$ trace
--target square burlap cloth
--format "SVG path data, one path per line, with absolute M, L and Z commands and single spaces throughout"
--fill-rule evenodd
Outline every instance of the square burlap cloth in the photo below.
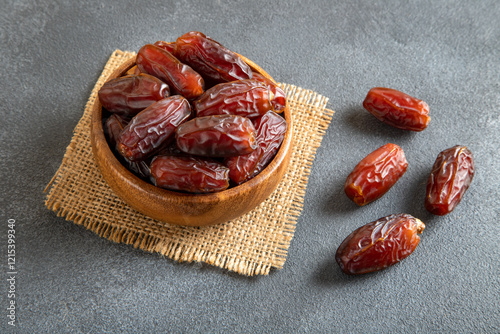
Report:
M 287 84 L 280 84 L 287 94 L 294 125 L 294 143 L 292 156 L 286 175 L 272 195 L 254 210 L 239 218 L 219 225 L 204 227 L 181 227 L 154 220 L 132 209 L 113 193 L 103 178 L 94 161 L 90 140 L 91 108 L 97 97 L 97 92 L 116 67 L 136 54 L 116 50 L 109 59 L 89 98 L 82 117 L 77 125 L 60 167 L 46 188 L 49 192 L 45 202 L 47 207 L 66 219 L 83 226 L 101 236 L 115 242 L 129 244 L 146 251 L 160 254 L 177 261 L 203 262 L 248 276 L 268 274 L 272 268 L 281 269 L 286 259 L 287 251 L 294 233 L 297 219 L 301 212 L 308 178 L 316 150 L 319 146 L 334 112 L 326 108 L 328 98 L 311 91 Z

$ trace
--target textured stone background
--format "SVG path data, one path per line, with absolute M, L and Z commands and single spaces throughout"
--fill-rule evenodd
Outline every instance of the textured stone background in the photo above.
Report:
M 7 324 L 7 218 L 16 219 L 17 300 L 17 333 L 44 332 L 200 332 L 427 332 L 498 332 L 500 328 L 499 303 L 499 199 L 500 19 L 500 2 L 493 0 L 471 1 L 215 1 L 35 1 L 3 0 L 0 15 L 0 117 L 0 175 L 0 249 L 3 256 L 0 279 L 0 333 L 13 330 Z M 280 81 L 311 89 L 330 98 L 328 107 L 337 111 L 315 160 L 301 217 L 284 268 L 266 277 L 247 278 L 206 265 L 179 264 L 163 258 L 104 240 L 76 225 L 59 218 L 45 208 L 43 190 L 58 167 L 93 86 L 111 52 L 116 49 L 137 51 L 144 43 L 172 39 L 190 30 L 200 30 L 253 60 Z M 359 277 L 347 277 L 334 262 L 335 249 L 352 230 L 381 216 L 404 211 L 420 218 L 428 225 L 414 255 L 388 270 Z M 467 145 L 476 156 L 477 174 L 461 205 L 448 216 L 434 217 L 423 208 L 426 178 L 439 151 L 458 144 Z M 343 184 L 347 175 L 362 157 L 389 141 L 403 147 L 410 165 L 406 174 L 384 198 L 360 209 L 343 195 Z M 423 133 L 407 133 L 382 124 L 362 109 L 361 104 L 368 90 L 376 85 L 400 89 L 429 103 L 433 120 Z

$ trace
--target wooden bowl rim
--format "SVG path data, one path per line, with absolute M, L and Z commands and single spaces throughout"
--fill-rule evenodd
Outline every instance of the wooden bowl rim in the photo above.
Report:
M 258 175 L 246 182 L 219 192 L 200 194 L 185 193 L 173 191 L 158 187 L 141 179 L 130 171 L 118 161 L 114 154 L 111 150 L 105 137 L 102 121 L 102 106 L 97 96 L 93 107 L 91 121 L 92 143 L 94 155 L 98 155 L 95 140 L 105 144 L 101 145 L 102 153 L 106 159 L 112 159 L 117 168 L 116 172 L 129 181 L 130 185 L 134 187 L 141 192 L 152 193 L 163 198 L 175 201 L 190 201 L 196 204 L 219 202 L 221 195 L 225 197 L 235 197 L 250 191 L 255 186 L 267 180 L 278 168 L 284 161 L 287 155 L 287 151 L 291 149 L 293 133 L 293 122 L 288 103 L 282 113 L 287 123 L 287 131 L 280 148 L 273 159 Z M 121 76 L 135 65 L 135 58 L 131 58 L 114 70 L 107 80 Z M 252 61 L 241 55 L 239 55 L 251 68 L 276 83 L 276 81 L 265 71 Z M 100 170 L 100 162 L 97 164 Z M 95 157 L 96 161 L 99 157 Z

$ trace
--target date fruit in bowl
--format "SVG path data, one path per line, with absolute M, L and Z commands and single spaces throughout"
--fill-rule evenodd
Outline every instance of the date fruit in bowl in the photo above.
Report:
M 177 41 L 183 43 L 180 49 L 176 43 L 156 43 L 141 50 L 152 52 L 139 60 L 143 64 L 155 66 L 138 66 L 135 58 L 123 64 L 110 76 L 109 80 L 146 73 L 154 76 L 157 62 L 169 62 L 159 70 L 160 81 L 165 82 L 171 70 L 174 74 L 185 64 L 191 68 L 187 79 L 173 75 L 178 80 L 175 86 L 166 82 L 170 89 L 170 95 L 153 103 L 141 111 L 117 113 L 107 109 L 98 101 L 93 105 L 91 127 L 91 142 L 96 163 L 108 185 L 121 199 L 133 208 L 149 217 L 173 224 L 189 226 L 201 226 L 221 223 L 238 217 L 253 209 L 273 192 L 284 175 L 291 155 L 293 124 L 284 93 L 264 70 L 248 59 L 223 47 L 203 34 L 194 32 Z M 203 81 L 214 81 L 213 77 L 196 76 L 198 65 L 205 60 L 197 55 L 203 45 L 218 47 L 219 60 L 230 59 L 229 64 L 222 64 L 218 70 L 224 70 L 236 65 L 246 75 L 236 79 L 224 74 L 217 77 L 220 82 L 244 80 L 251 80 L 254 72 L 259 79 L 248 86 L 259 88 L 270 101 L 259 104 L 269 107 L 268 111 L 260 109 L 247 117 L 224 112 L 220 115 L 203 116 L 200 125 L 194 106 L 199 96 Z M 230 175 L 239 174 L 233 168 L 238 168 L 237 157 L 246 162 L 244 176 L 233 180 Z M 192 50 L 186 43 L 193 37 L 197 48 Z M 136 173 L 138 165 L 147 169 L 146 173 Z M 196 132 L 201 125 L 208 127 L 200 135 Z M 188 87 L 186 96 L 181 96 L 183 87 Z M 203 102 L 206 107 L 210 102 L 205 95 Z M 191 61 L 187 64 L 178 52 Z M 228 58 L 223 56 L 226 51 L 230 52 Z M 208 117 L 211 122 L 203 121 L 203 117 Z M 235 132 L 237 137 L 226 136 Z M 235 142 L 227 144 L 227 138 Z

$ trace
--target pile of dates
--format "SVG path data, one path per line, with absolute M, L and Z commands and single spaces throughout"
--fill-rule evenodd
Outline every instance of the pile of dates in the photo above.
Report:
M 408 214 L 402 213 L 384 217 L 360 227 L 349 235 L 340 245 L 336 253 L 336 262 L 346 274 L 362 274 L 383 269 L 396 263 L 410 255 L 421 241 L 419 235 L 426 227 L 420 220 Z M 447 215 L 458 205 L 471 183 L 475 172 L 474 158 L 470 150 L 464 146 L 457 145 L 439 153 L 428 178 L 425 201 L 425 208 L 434 215 Z M 381 198 L 407 171 L 408 163 L 402 148 L 395 144 L 389 143 L 372 152 L 360 161 L 346 179 L 344 189 L 347 196 L 360 207 Z M 363 103 L 364 108 L 381 121 L 396 128 L 413 131 L 423 131 L 428 125 L 430 121 L 428 105 L 423 101 L 396 90 L 388 88 L 376 87 L 369 91 Z
M 150 180 L 154 185 L 171 190 L 192 193 L 208 193 L 221 191 L 252 179 L 266 167 L 278 151 L 287 130 L 287 123 L 281 115 L 286 105 L 285 93 L 274 82 L 255 71 L 238 55 L 202 33 L 193 31 L 182 35 L 173 44 L 162 41 L 142 46 L 137 55 L 136 65 L 123 76 L 106 82 L 97 94 L 103 107 L 104 130 L 111 147 L 124 166 L 145 180 Z

